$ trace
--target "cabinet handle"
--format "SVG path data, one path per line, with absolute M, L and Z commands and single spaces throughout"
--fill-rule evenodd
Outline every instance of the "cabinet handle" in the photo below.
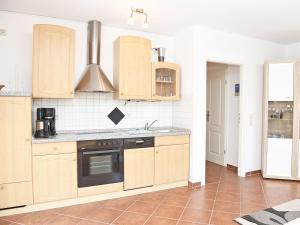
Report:
M 27 137 L 26 142 L 30 142 L 30 138 L 28 138 Z
M 53 147 L 53 150 L 56 151 L 57 149 L 57 147 Z
M 160 153 L 158 152 L 160 151 L 155 151 L 156 154 Z
M 120 95 L 124 95 L 124 93 L 120 93 Z
M 4 190 L 4 186 L 1 186 L 0 189 L 3 190 Z

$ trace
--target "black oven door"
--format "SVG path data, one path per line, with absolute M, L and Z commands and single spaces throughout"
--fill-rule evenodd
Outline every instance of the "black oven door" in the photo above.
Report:
M 97 185 L 115 183 L 119 182 L 123 182 L 124 178 L 124 161 L 123 156 L 124 152 L 122 148 L 117 148 L 115 149 L 101 149 L 99 150 L 95 149 L 83 150 L 78 152 L 78 187 L 85 187 Z

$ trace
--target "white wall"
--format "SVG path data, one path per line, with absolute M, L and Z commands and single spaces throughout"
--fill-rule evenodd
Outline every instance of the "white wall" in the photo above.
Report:
M 172 103 L 168 102 L 144 103 L 131 102 L 125 106 L 123 101 L 113 101 L 111 94 L 76 94 L 74 99 L 68 100 L 34 100 L 34 110 L 38 107 L 53 107 L 57 108 L 58 116 L 57 126 L 58 130 L 81 129 L 92 129 L 122 127 L 130 127 L 143 126 L 144 123 L 155 119 L 159 120 L 158 126 L 172 126 Z M 86 65 L 87 31 L 87 24 L 82 22 L 58 19 L 46 17 L 6 12 L 0 11 L 0 27 L 7 30 L 7 36 L 0 36 L 0 82 L 6 85 L 5 91 L 12 91 L 31 92 L 32 56 L 32 46 L 33 24 L 46 23 L 60 25 L 72 28 L 76 31 L 76 50 L 75 67 L 76 77 L 75 85 L 78 82 Z M 153 47 L 164 47 L 167 49 L 166 54 L 166 60 L 173 61 L 173 38 L 169 36 L 160 35 L 149 33 L 120 29 L 104 26 L 102 26 L 101 51 L 101 65 L 111 81 L 113 77 L 113 42 L 119 35 L 136 35 L 145 37 L 151 39 Z M 117 106 L 126 114 L 125 118 L 117 127 L 107 118 L 107 114 Z M 157 60 L 155 52 L 152 59 Z
M 288 59 L 300 59 L 300 42 L 292 44 L 286 46 L 285 49 L 285 58 Z
M 183 69 L 182 75 L 184 82 L 191 84 L 188 92 L 192 92 L 192 96 L 189 96 L 184 90 L 182 101 L 186 103 L 178 103 L 174 104 L 173 121 L 174 125 L 186 123 L 181 120 L 185 118 L 188 127 L 192 129 L 191 165 L 190 176 L 193 182 L 205 182 L 205 144 L 206 122 L 205 118 L 206 110 L 206 61 L 229 63 L 241 65 L 241 97 L 242 101 L 241 110 L 241 131 L 242 135 L 240 145 L 242 149 L 241 161 L 244 167 L 241 168 L 240 175 L 244 175 L 246 171 L 256 170 L 261 168 L 261 140 L 262 118 L 262 98 L 263 64 L 266 60 L 279 59 L 284 56 L 284 46 L 277 44 L 218 31 L 206 28 L 198 27 L 194 27 L 185 30 L 179 33 L 175 37 L 175 60 L 181 63 Z M 188 113 L 184 116 L 179 114 L 179 104 L 188 106 L 187 111 L 193 114 Z M 190 56 L 188 60 L 184 58 L 187 57 L 186 53 Z M 185 49 L 186 44 L 189 48 Z
M 239 77 L 240 71 L 239 66 L 235 66 L 229 65 L 227 68 L 226 80 L 227 82 L 225 90 L 226 92 L 226 124 L 227 122 L 226 129 L 227 138 L 226 143 L 226 163 L 238 167 L 238 149 L 239 141 L 238 143 L 239 135 L 239 123 L 238 125 L 239 117 L 239 103 L 240 97 L 235 95 L 235 84 L 239 84 Z

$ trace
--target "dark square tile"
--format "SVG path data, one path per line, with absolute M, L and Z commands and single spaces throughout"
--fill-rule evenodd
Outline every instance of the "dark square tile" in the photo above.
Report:
M 109 115 L 108 113 L 108 118 L 110 118 L 112 122 L 116 125 L 126 116 L 121 112 L 123 111 L 121 111 L 116 107 Z

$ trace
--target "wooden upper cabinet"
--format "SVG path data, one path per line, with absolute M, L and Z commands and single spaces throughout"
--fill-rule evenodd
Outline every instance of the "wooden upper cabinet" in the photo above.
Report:
M 31 160 L 31 98 L 29 97 L 0 97 L 0 122 L 1 126 L 0 133 L 0 184 L 29 181 L 32 181 Z
M 294 92 L 293 94 L 294 88 L 294 63 L 270 63 L 265 66 L 269 67 L 267 68 L 268 72 L 268 100 L 271 101 L 293 101 L 294 97 Z
M 65 27 L 53 25 L 40 24 L 38 25 L 34 25 L 33 50 L 33 78 L 32 86 L 34 98 L 72 98 L 74 95 L 74 70 L 75 66 L 74 61 L 75 35 L 75 31 Z
M 151 41 L 147 39 L 139 37 L 131 36 L 122 36 L 117 39 L 114 44 L 114 87 L 119 91 L 115 94 L 115 98 L 120 99 L 147 100 L 151 99 Z
M 152 63 L 152 99 L 157 100 L 179 100 L 180 98 L 180 72 L 179 65 L 173 63 L 159 62 L 156 62 Z

